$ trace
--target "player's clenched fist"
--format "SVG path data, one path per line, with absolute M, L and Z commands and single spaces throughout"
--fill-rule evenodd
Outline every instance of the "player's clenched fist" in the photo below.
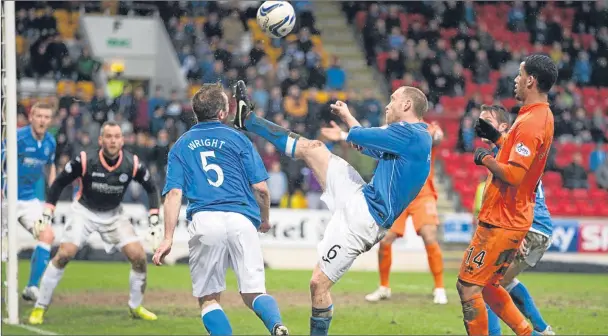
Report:
M 350 116 L 351 114 L 348 108 L 347 104 L 339 100 L 329 106 L 331 107 L 332 112 L 342 118 L 345 118 L 346 116 Z
M 158 266 L 159 266 L 163 265 L 164 259 L 170 252 L 171 251 L 172 243 L 172 239 L 167 239 L 165 238 L 160 245 L 156 250 L 154 255 L 152 259 L 154 264 Z

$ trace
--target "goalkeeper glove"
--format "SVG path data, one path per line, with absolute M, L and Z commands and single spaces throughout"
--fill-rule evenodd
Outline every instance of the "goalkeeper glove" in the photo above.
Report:
M 148 241 L 151 243 L 153 250 L 156 250 L 160 245 L 163 239 L 163 228 L 160 222 L 160 218 L 158 213 L 150 213 L 149 216 L 149 222 Z
M 489 140 L 493 143 L 495 143 L 500 139 L 501 135 L 499 131 L 490 124 L 490 123 L 483 119 L 479 118 L 475 125 L 475 131 L 478 136 Z
M 38 239 L 40 235 L 47 227 L 47 226 L 51 226 L 53 218 L 53 208 L 49 207 L 50 206 L 45 206 L 43 212 L 42 217 L 35 222 L 34 224 L 33 233 L 35 239 Z
M 476 165 L 483 165 L 483 160 L 487 155 L 492 156 L 492 153 L 486 148 L 480 147 L 476 149 L 474 153 L 474 161 Z

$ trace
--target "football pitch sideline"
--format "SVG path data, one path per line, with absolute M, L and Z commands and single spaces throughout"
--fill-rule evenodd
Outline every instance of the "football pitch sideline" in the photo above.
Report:
M 72 261 L 68 267 L 62 282 L 58 285 L 53 303 L 45 316 L 45 323 L 32 329 L 26 327 L 2 325 L 2 335 L 50 334 L 75 335 L 103 335 L 180 334 L 184 335 L 205 334 L 196 300 L 191 296 L 190 280 L 187 265 L 156 267 L 149 264 L 149 275 L 144 305 L 159 316 L 158 321 L 150 322 L 129 319 L 127 305 L 129 264 Z M 465 333 L 459 301 L 455 288 L 456 272 L 450 271 L 445 275 L 449 301 L 448 305 L 441 306 L 432 304 L 432 276 L 426 273 L 395 273 L 391 275 L 392 300 L 371 304 L 364 301 L 364 295 L 376 289 L 379 277 L 373 272 L 350 272 L 333 288 L 335 309 L 330 334 L 444 334 L 461 335 Z M 558 334 L 608 334 L 608 275 L 589 275 L 546 273 L 528 273 L 520 277 L 530 290 L 546 319 Z M 267 270 L 267 290 L 278 299 L 285 324 L 293 335 L 308 335 L 310 310 L 308 283 L 311 271 L 289 271 Z M 222 305 L 230 320 L 235 334 L 268 334 L 261 321 L 243 305 L 236 291 L 236 280 L 229 270 L 228 281 L 228 293 L 222 296 Z M 27 281 L 29 261 L 22 261 L 19 266 L 20 290 Z M 20 320 L 25 325 L 33 304 L 20 301 Z M 513 334 L 503 324 L 503 332 Z

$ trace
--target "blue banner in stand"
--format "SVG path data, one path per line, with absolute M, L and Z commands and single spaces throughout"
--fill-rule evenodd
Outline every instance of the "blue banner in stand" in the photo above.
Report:
M 473 217 L 471 213 L 453 213 L 444 215 L 442 219 L 443 233 L 443 241 L 447 243 L 469 243 L 473 234 L 472 221 Z
M 553 227 L 554 227 L 551 247 L 547 250 L 550 252 L 559 252 L 563 253 L 570 252 L 577 252 L 577 245 L 579 238 L 579 231 L 580 221 L 576 219 L 552 219 Z

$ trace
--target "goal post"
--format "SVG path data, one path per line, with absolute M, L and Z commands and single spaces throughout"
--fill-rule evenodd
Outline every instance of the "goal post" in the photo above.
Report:
M 5 148 L 1 148 L 4 160 L 2 169 L 7 171 L 2 171 L 6 186 L 5 193 L 1 196 L 6 203 L 5 212 L 0 214 L 7 223 L 7 227 L 1 229 L 6 230 L 7 240 L 3 239 L 2 243 L 7 245 L 7 261 L 5 266 L 7 289 L 4 299 L 4 305 L 7 309 L 8 315 L 5 322 L 9 324 L 19 324 L 18 265 L 17 218 L 16 214 L 17 194 L 17 104 L 16 52 L 15 1 L 1 1 L 2 13 L 2 60 L 0 65 L 2 69 L 2 134 Z

